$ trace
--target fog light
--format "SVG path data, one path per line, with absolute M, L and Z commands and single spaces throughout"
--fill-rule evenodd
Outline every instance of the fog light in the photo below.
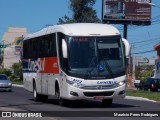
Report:
M 120 90 L 119 95 L 121 95 L 125 94 L 125 90 L 121 91 Z
M 70 90 L 70 94 L 74 96 L 78 96 L 78 93 L 71 91 Z

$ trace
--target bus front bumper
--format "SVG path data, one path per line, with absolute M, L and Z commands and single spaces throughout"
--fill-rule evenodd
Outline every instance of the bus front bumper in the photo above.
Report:
M 96 100 L 109 99 L 120 98 L 124 98 L 125 96 L 125 92 L 126 84 L 123 85 L 118 87 L 117 87 L 113 89 L 104 89 L 88 90 L 79 88 L 69 85 L 67 92 L 66 90 L 62 97 L 66 99 L 72 100 L 76 100 L 89 99 Z

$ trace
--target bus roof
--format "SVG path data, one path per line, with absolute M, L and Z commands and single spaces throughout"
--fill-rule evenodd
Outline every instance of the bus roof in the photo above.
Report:
M 45 28 L 37 32 L 30 34 L 29 33 L 26 37 L 25 35 L 25 39 L 28 39 L 36 37 L 45 35 L 57 32 L 61 32 L 65 34 L 65 35 L 74 36 L 105 36 L 120 35 L 120 32 L 114 27 L 110 25 L 105 24 L 93 23 L 73 23 L 71 24 L 66 24 L 51 26 Z

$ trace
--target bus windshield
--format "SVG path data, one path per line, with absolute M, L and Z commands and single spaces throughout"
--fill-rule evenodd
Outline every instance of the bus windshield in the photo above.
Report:
M 82 78 L 87 79 L 106 79 L 113 78 L 124 75 L 125 73 L 125 64 L 124 55 L 121 38 L 120 36 L 114 36 L 110 37 L 69 37 L 67 38 L 69 55 L 68 60 L 68 73 L 72 75 L 73 76 Z

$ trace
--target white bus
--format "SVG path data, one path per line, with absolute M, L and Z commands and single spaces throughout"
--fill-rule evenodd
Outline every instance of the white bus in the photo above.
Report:
M 129 54 L 130 48 L 129 44 L 127 40 L 121 38 L 120 32 L 112 26 L 104 24 L 84 23 L 76 23 L 74 24 L 69 24 L 50 26 L 32 34 L 27 35 L 24 39 L 23 46 L 23 76 L 24 88 L 32 92 L 34 97 L 35 101 L 44 100 L 48 98 L 48 96 L 56 96 L 58 99 L 60 104 L 63 105 L 69 100 L 81 100 L 85 99 L 102 100 L 103 105 L 112 105 L 113 98 L 124 97 L 125 95 L 125 90 L 127 81 L 127 77 L 125 73 L 126 69 L 126 58 Z

